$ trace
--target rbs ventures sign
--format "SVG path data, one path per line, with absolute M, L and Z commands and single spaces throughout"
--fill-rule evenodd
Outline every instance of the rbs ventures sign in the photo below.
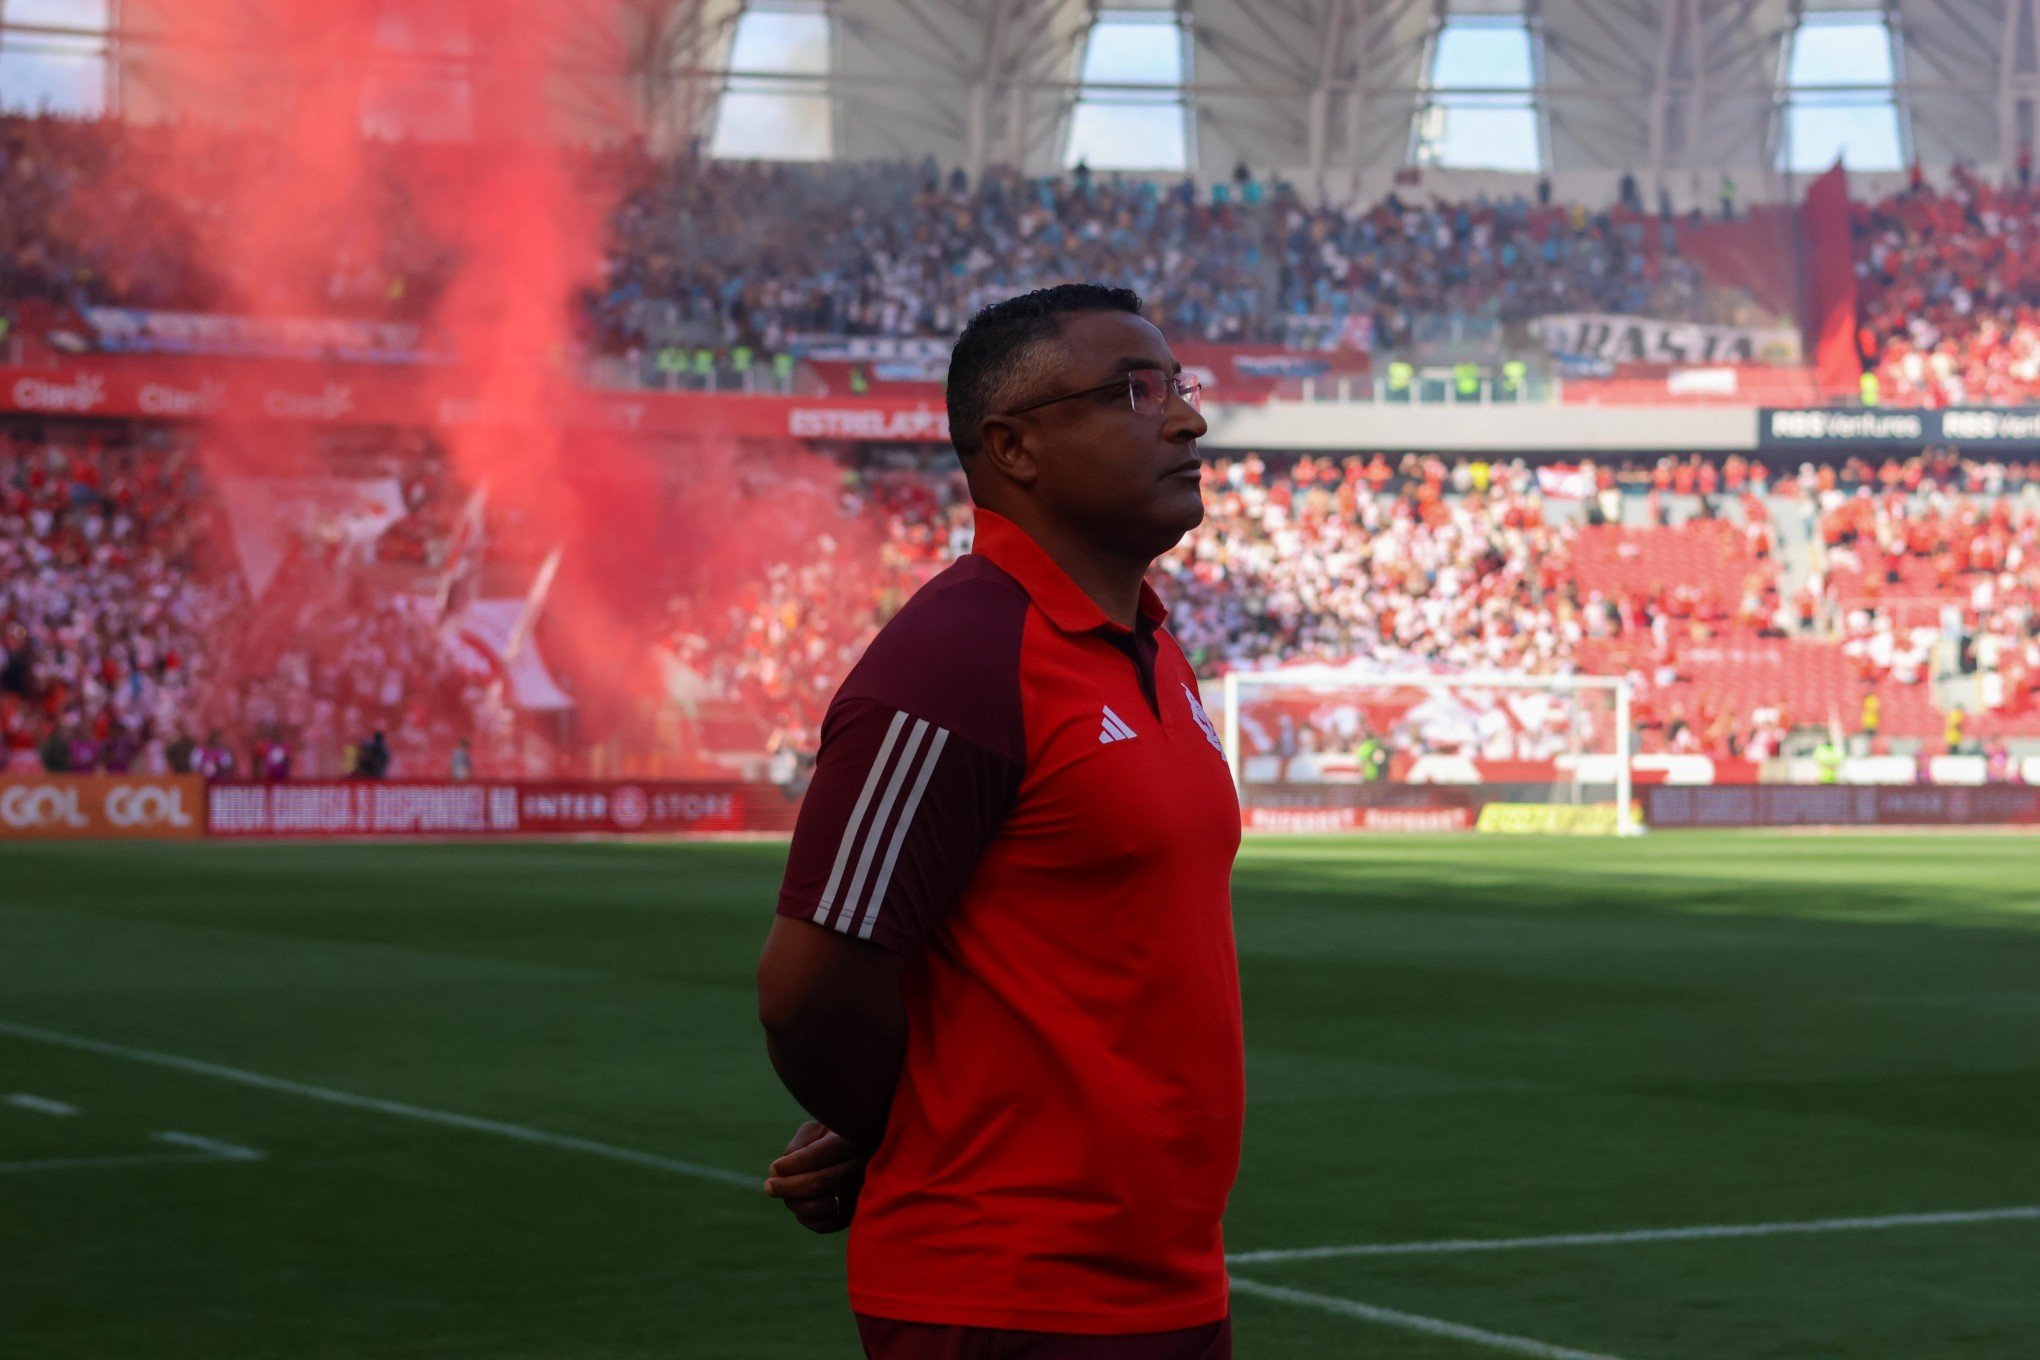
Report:
M 2040 450 L 2040 410 L 2009 408 L 1896 409 L 1839 407 L 1835 408 L 1766 409 L 1760 413 L 1759 444 L 1767 449 L 1834 447 L 1915 447 L 1932 444 L 2028 453 Z
M 0 777 L 0 840 L 115 838 L 190 838 L 205 831 L 204 783 L 194 776 L 61 775 L 55 776 Z

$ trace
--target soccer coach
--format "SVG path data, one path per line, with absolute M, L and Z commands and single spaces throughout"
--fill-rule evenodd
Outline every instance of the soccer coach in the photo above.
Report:
M 878 634 L 831 703 L 759 974 L 760 1010 L 775 1071 L 813 1118 L 772 1168 L 766 1188 L 818 1233 L 849 1228 L 849 1294 L 866 1355 L 882 1360 L 1221 1360 L 1232 1353 L 1220 1220 L 1238 1167 L 1244 1105 L 1243 1038 L 1229 883 L 1241 819 L 1223 750 L 1145 572 L 1201 521 L 1199 392 L 1129 290 L 1071 283 L 999 302 L 974 316 L 954 348 L 946 389 L 952 434 L 976 507 L 975 549 L 927 583 Z

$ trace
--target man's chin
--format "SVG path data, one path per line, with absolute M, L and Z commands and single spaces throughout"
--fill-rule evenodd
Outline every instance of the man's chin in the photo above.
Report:
M 1204 521 L 1206 511 L 1200 489 L 1194 486 L 1190 488 L 1195 497 L 1186 504 L 1174 503 L 1158 508 L 1152 520 L 1157 529 L 1157 538 L 1162 544 L 1152 555 L 1159 556 L 1172 550 Z

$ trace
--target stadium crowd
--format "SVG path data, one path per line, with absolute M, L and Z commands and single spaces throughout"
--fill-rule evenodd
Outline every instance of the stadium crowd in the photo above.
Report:
M 1691 466 L 1681 459 L 1652 468 L 1580 466 L 1563 480 L 1569 498 L 1586 502 L 1552 515 L 1533 469 L 1522 462 L 1407 457 L 1393 467 L 1383 458 L 1301 459 L 1278 474 L 1253 455 L 1209 467 L 1206 523 L 1163 565 L 1175 631 L 1203 672 L 1322 661 L 1372 671 L 1480 672 L 1554 676 L 1585 672 L 1590 648 L 1625 661 L 1639 693 L 1635 722 L 1647 748 L 1742 754 L 1750 744 L 1748 720 L 1685 693 L 1659 701 L 1652 691 L 1677 687 L 1681 646 L 1732 631 L 1778 637 L 1786 627 L 1767 516 L 1760 510 L 1742 527 L 1708 516 L 1684 532 L 1723 534 L 1751 568 L 1734 598 L 1711 586 L 1633 571 L 1617 580 L 1581 570 L 1578 551 L 1593 520 L 1620 521 L 1624 485 L 1643 487 L 1662 473 L 1680 482 Z M 1524 732 L 1513 755 L 1545 755 L 1550 733 Z M 1653 519 L 1669 516 L 1654 486 L 1643 491 Z
M 377 760 L 416 772 L 443 773 L 454 749 L 500 732 L 500 719 L 483 700 L 484 686 L 447 644 L 438 615 L 400 587 L 418 538 L 433 535 L 441 474 L 400 449 L 386 457 L 410 476 L 403 534 L 391 535 L 394 562 L 364 561 L 330 522 L 298 521 L 266 591 L 251 591 L 231 515 L 202 469 L 195 438 L 165 427 L 10 429 L 0 444 L 0 766 L 15 769 L 172 771 L 273 778 L 371 773 Z M 372 470 L 358 449 L 334 469 L 358 474 Z
M 627 192 L 615 215 L 609 286 L 595 308 L 617 343 L 643 343 L 632 327 L 648 302 L 698 338 L 777 349 L 797 335 L 947 336 L 989 301 L 1067 278 L 1111 278 L 1153 299 L 1156 322 L 1178 338 L 1395 346 L 1409 342 L 1420 319 L 1431 316 L 1509 321 L 1560 311 L 1616 311 L 1692 320 L 1715 320 L 1698 269 L 1678 254 L 1677 233 L 1638 212 L 1541 205 L 1527 197 L 1422 202 L 1393 196 L 1364 208 L 1311 207 L 1286 184 L 1265 185 L 1244 170 L 1205 193 L 1194 182 L 1095 176 L 1084 170 L 1046 178 L 993 169 L 976 180 L 935 167 L 738 165 L 682 157 L 629 164 Z
M 1635 717 L 1643 749 L 1761 758 L 1775 754 L 1791 729 L 1831 718 L 1787 683 L 1742 708 L 1694 682 L 1693 658 L 1729 642 L 1760 648 L 1796 638 L 1838 648 L 1854 669 L 1847 720 L 1863 694 L 1933 683 L 1942 660 L 1978 675 L 1982 710 L 2022 715 L 2040 654 L 2030 574 L 1980 584 L 1999 560 L 2031 564 L 2040 482 L 2021 469 L 1928 454 L 1886 467 L 1770 469 L 1755 461 L 1681 458 L 1536 470 L 1517 460 L 1307 457 L 1284 465 L 1252 455 L 1207 465 L 1205 523 L 1157 567 L 1156 585 L 1171 608 L 1171 626 L 1201 673 L 1317 661 L 1395 669 L 1500 670 L 1532 674 L 1626 671 L 1636 689 Z M 670 645 L 724 692 L 767 714 L 777 739 L 810 740 L 829 692 L 898 600 L 968 543 L 968 512 L 953 468 L 851 479 L 833 513 L 883 525 L 881 557 L 844 549 L 848 534 L 827 533 L 813 556 L 768 570 L 746 596 L 711 616 L 676 608 Z M 1931 593 L 1939 609 L 1920 632 L 1900 612 L 1867 608 L 1848 594 L 1841 541 L 1791 590 L 1775 525 L 1786 516 L 1830 526 L 1868 503 L 1881 507 L 1889 529 L 1905 527 L 1906 492 L 1878 493 L 1886 474 L 1921 505 L 1962 504 L 1986 521 L 1995 551 L 1962 561 Z M 1697 582 L 1634 554 L 1638 525 L 1727 564 L 1711 579 Z M 1945 554 L 1939 537 L 1896 537 L 1895 547 L 1916 572 Z
M 1978 498 L 1938 491 L 1917 499 L 1893 491 L 1874 495 L 1865 492 L 1830 499 L 1819 521 L 1825 575 L 1820 587 L 1835 606 L 1853 666 L 1863 682 L 1916 684 L 1926 679 L 1935 644 L 1945 639 L 1957 649 L 1957 670 L 1975 677 L 1976 708 L 2017 719 L 2040 708 L 2040 622 L 2033 605 L 2040 597 L 2040 495 Z
M 454 261 L 409 203 L 395 162 L 406 150 L 370 140 L 361 148 L 370 165 L 360 181 L 373 203 L 346 205 L 349 211 L 298 214 L 287 237 L 289 260 L 246 251 L 246 214 L 257 211 L 287 171 L 287 147 L 261 135 L 232 135 L 172 122 L 145 124 L 15 113 L 0 116 L 0 304 L 36 301 L 62 308 L 99 304 L 167 310 L 212 311 L 261 307 L 275 297 L 315 297 L 330 315 L 409 319 L 425 314 Z
M 973 178 L 923 165 L 745 165 L 628 147 L 580 153 L 575 173 L 613 208 L 603 270 L 585 300 L 589 344 L 613 354 L 685 344 L 782 352 L 800 336 L 949 336 L 983 302 L 1061 278 L 1112 278 L 1151 298 L 1156 320 L 1180 339 L 1399 349 L 1443 330 L 1564 312 L 1618 312 L 1689 321 L 1734 321 L 1735 293 L 1713 287 L 1680 247 L 1681 225 L 1633 200 L 1597 211 L 1531 194 L 1455 201 L 1393 195 L 1369 205 L 1321 206 L 1245 170 L 1215 185 L 1073 172 L 1036 178 L 997 168 Z M 262 308 L 278 297 L 313 298 L 332 315 L 407 320 L 428 316 L 459 259 L 430 229 L 410 190 L 444 151 L 369 142 L 361 185 L 374 202 L 323 215 L 288 240 L 283 260 L 238 249 L 244 219 L 285 170 L 276 141 L 181 126 L 17 114 L 0 118 L 0 320 L 97 304 L 198 311 Z M 1959 167 L 1938 186 L 1916 171 L 1904 190 L 1854 206 L 1853 232 L 1859 278 L 1858 341 L 1875 399 L 1895 404 L 2018 403 L 2040 397 L 2040 196 L 2026 175 L 2000 185 Z
M 1720 751 L 1762 748 L 1779 715 L 1694 712 L 1679 684 L 1685 642 L 1724 634 L 1831 638 L 1865 686 L 1929 684 L 1951 645 L 1985 712 L 2026 713 L 2040 669 L 2032 600 L 2040 584 L 2040 464 L 1928 454 L 1778 470 L 1739 456 L 1534 470 L 1519 462 L 1424 458 L 1214 462 L 1207 470 L 1208 521 L 1158 572 L 1181 638 L 1203 670 L 1320 659 L 1558 673 L 1619 658 L 1638 677 L 1647 739 Z M 613 350 L 675 341 L 781 350 L 803 335 L 945 336 L 984 302 L 1057 277 L 1113 277 L 1148 295 L 1170 334 L 1207 340 L 1402 347 L 1432 318 L 1510 322 L 1558 311 L 1608 311 L 1712 321 L 1722 300 L 1680 250 L 1676 224 L 1629 204 L 1597 213 L 1531 196 L 1320 207 L 1245 170 L 1216 185 L 1091 175 L 945 174 L 934 166 L 742 166 L 627 149 L 584 154 L 584 179 L 618 193 L 603 281 L 586 299 L 595 344 Z M 251 591 L 227 555 L 224 506 L 199 477 L 189 438 L 155 431 L 9 436 L 0 470 L 0 735 L 14 764 L 158 765 L 295 774 L 355 770 L 369 745 L 416 769 L 476 740 L 477 683 L 446 645 L 438 611 L 396 606 L 395 577 L 440 571 L 455 527 L 444 471 L 424 445 L 358 450 L 335 463 L 349 476 L 394 475 L 404 486 L 404 514 L 378 534 L 368 563 L 328 527 L 299 527 L 279 591 Z M 0 115 L 0 309 L 112 303 L 195 310 L 244 305 L 286 289 L 349 316 L 423 316 L 456 264 L 405 197 L 415 149 L 370 147 L 373 212 L 337 214 L 251 274 L 228 248 L 232 214 L 280 172 L 275 143 L 179 126 Z M 676 602 L 660 629 L 693 688 L 761 716 L 791 744 L 809 740 L 841 671 L 900 599 L 968 542 L 968 511 L 955 473 L 879 468 L 830 489 L 829 532 L 727 592 Z M 2040 193 L 1958 172 L 1856 208 L 1861 345 L 1885 401 L 2018 402 L 2040 391 Z M 1747 578 L 1727 585 L 1594 576 L 1579 569 L 1592 520 L 1670 527 L 1697 504 L 1730 522 Z M 1805 581 L 1789 589 L 1768 528 L 1788 496 L 1818 546 Z
M 1977 718 L 2024 719 L 2040 708 L 2040 477 L 2024 466 L 1959 461 L 1938 453 L 1896 463 L 1774 471 L 1748 459 L 1532 468 L 1522 462 L 1428 456 L 1212 460 L 1205 472 L 1207 520 L 1156 572 L 1176 633 L 1202 674 L 1315 660 L 1396 669 L 1490 670 L 1555 675 L 1614 668 L 1631 676 L 1644 749 L 1765 756 L 1795 723 L 1820 722 L 1785 691 L 1734 710 L 1692 682 L 1691 659 L 1711 645 L 1809 639 L 1839 648 L 1864 695 L 1930 685 L 1952 673 L 1971 677 Z M 199 473 L 193 437 L 153 428 L 113 435 L 82 426 L 14 430 L 0 456 L 0 734 L 14 768 L 188 769 L 276 778 L 375 772 L 443 775 L 456 758 L 485 772 L 510 762 L 508 711 L 486 701 L 487 676 L 466 664 L 424 582 L 444 579 L 454 489 L 427 441 L 324 450 L 328 473 L 401 482 L 405 512 L 368 558 L 330 522 L 301 521 L 269 588 L 251 591 L 227 505 Z M 769 489 L 769 504 L 793 529 L 743 579 L 679 593 L 652 634 L 686 680 L 677 692 L 750 720 L 733 741 L 811 749 L 827 699 L 868 638 L 918 585 L 969 546 L 971 512 L 954 464 L 907 461 L 825 472 Z M 1789 590 L 1775 526 L 1794 514 L 1814 532 L 1803 581 Z M 1667 549 L 1720 564 L 1709 576 L 1685 572 Z
M 91 436 L 71 443 L 11 437 L 0 448 L 0 732 L 8 768 L 123 770 L 159 761 L 197 711 L 214 659 L 206 643 L 231 608 L 231 595 L 205 586 L 200 563 L 219 528 L 194 501 L 195 468 L 188 447 L 166 435 L 137 446 Z
M 1859 347 L 1881 400 L 1907 405 L 2020 404 L 2040 395 L 2040 218 L 2040 198 L 2026 173 L 2010 184 L 1996 185 L 1958 166 L 1945 186 L 1930 186 L 1916 168 L 1906 190 L 1854 208 L 1858 282 Z
M 1395 196 L 1357 207 L 1310 206 L 1286 184 L 1261 182 L 1245 170 L 1206 191 L 1194 183 L 1072 173 L 1035 178 L 997 169 L 973 179 L 925 165 L 747 165 L 622 149 L 584 153 L 576 173 L 616 201 L 603 279 L 587 299 L 592 343 L 610 351 L 681 342 L 781 349 L 797 335 L 948 336 L 983 302 L 1069 277 L 1112 278 L 1154 299 L 1156 319 L 1179 338 L 1389 347 L 1410 343 L 1426 319 L 1502 323 L 1560 311 L 1630 312 L 1690 321 L 1725 320 L 1670 223 L 1622 205 L 1599 212 L 1525 196 L 1422 201 Z M 241 309 L 279 296 L 319 298 L 332 315 L 411 319 L 426 314 L 458 261 L 431 232 L 407 189 L 434 152 L 370 143 L 364 185 L 376 202 L 325 215 L 289 242 L 289 259 L 250 258 L 235 234 L 281 172 L 283 151 L 275 142 L 170 124 L 147 126 L 16 113 L 0 117 L 0 305 L 35 299 L 58 308 L 100 304 L 186 310 Z
M 688 674 L 691 690 L 711 695 L 772 728 L 772 744 L 811 750 L 833 690 L 879 628 L 926 579 L 969 548 L 972 521 L 962 477 L 952 463 L 947 469 L 877 468 L 845 474 L 835 486 L 796 476 L 771 488 L 774 502 L 799 529 L 799 546 L 778 554 L 747 580 L 706 583 L 671 600 L 661 627 L 661 648 Z

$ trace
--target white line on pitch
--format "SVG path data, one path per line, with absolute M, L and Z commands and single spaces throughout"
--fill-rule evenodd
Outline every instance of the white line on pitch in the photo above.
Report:
M 515 1124 L 327 1088 L 201 1060 L 0 1020 L 0 1034 L 62 1047 L 168 1068 L 349 1108 L 361 1109 L 421 1122 L 499 1136 L 532 1145 L 582 1153 L 614 1161 L 755 1190 L 761 1188 L 763 1176 L 741 1173 L 568 1135 L 558 1134 Z
M 261 1160 L 264 1156 L 262 1151 L 231 1143 L 173 1130 L 155 1132 L 151 1136 L 155 1141 L 205 1152 L 217 1158 L 228 1160 Z
M 1560 1346 L 1535 1340 L 1350 1300 L 1277 1286 L 1232 1276 L 1232 1291 L 1288 1304 L 1313 1308 L 1336 1315 L 1465 1342 L 1481 1347 L 1546 1360 L 1618 1360 L 1614 1357 Z
M 14 1093 L 4 1097 L 4 1103 L 15 1107 L 53 1116 L 72 1116 L 79 1112 L 78 1107 L 59 1101 L 24 1093 Z
M 1364 1257 L 1501 1251 L 1884 1230 L 2040 1219 L 2040 1205 L 1988 1209 L 1736 1225 L 1714 1225 L 1494 1239 L 1451 1239 L 1423 1242 L 1366 1244 L 1238 1253 L 1227 1258 L 1232 1265 Z
M 8 1162 L 0 1162 L 0 1174 L 10 1174 L 65 1170 L 204 1163 L 217 1164 L 224 1161 L 247 1160 L 242 1158 L 227 1158 L 215 1153 L 186 1153 L 140 1154 L 76 1158 L 58 1158 Z

